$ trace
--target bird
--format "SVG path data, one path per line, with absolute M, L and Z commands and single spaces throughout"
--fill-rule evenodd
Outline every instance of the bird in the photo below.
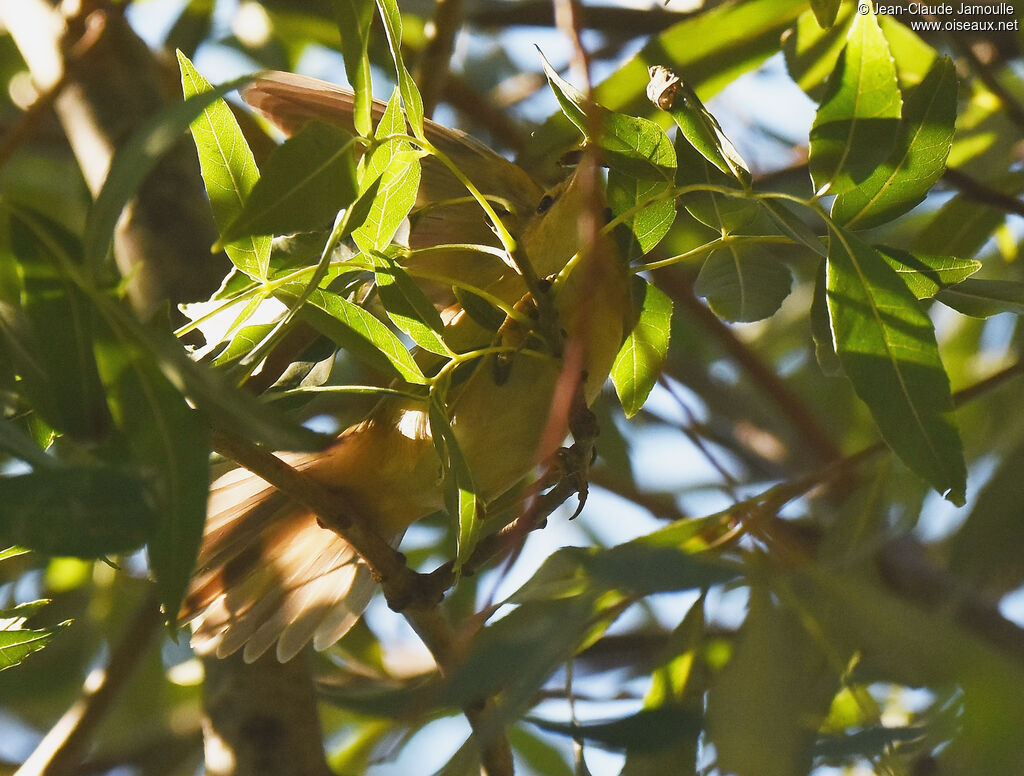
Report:
M 465 133 L 425 120 L 425 137 L 462 170 L 497 210 L 539 279 L 553 278 L 549 300 L 559 344 L 546 343 L 509 317 L 496 333 L 471 317 L 450 288 L 428 283 L 424 288 L 441 313 L 446 341 L 458 352 L 500 343 L 518 343 L 522 350 L 505 359 L 492 354 L 473 361 L 466 376 L 448 391 L 445 409 L 479 496 L 487 503 L 511 490 L 556 451 L 569 432 L 567 414 L 553 410 L 557 390 L 572 385 L 588 406 L 597 398 L 625 336 L 630 314 L 628 269 L 612 238 L 605 236 L 584 245 L 577 225 L 594 187 L 577 172 L 547 190 L 521 168 Z M 273 648 L 282 663 L 297 655 L 310 641 L 320 651 L 337 642 L 359 618 L 377 589 L 369 569 L 343 537 L 318 522 L 318 517 L 245 468 L 234 468 L 211 482 L 203 540 L 178 621 L 192 624 L 191 646 L 198 654 L 225 657 L 240 650 L 249 663 Z M 411 523 L 444 508 L 442 464 L 433 440 L 427 404 L 409 396 L 387 395 L 362 420 L 343 430 L 324 451 L 277 453 L 282 460 L 337 495 L 385 540 L 397 545 Z M 429 155 L 422 158 L 422 177 L 407 236 L 410 249 L 461 243 L 500 245 L 478 203 L 468 199 L 466 188 L 439 160 Z M 330 122 L 352 131 L 353 93 L 342 87 L 296 74 L 267 72 L 243 89 L 244 100 L 288 136 L 312 120 Z M 528 313 L 542 306 L 514 264 L 493 253 L 436 250 L 407 259 L 410 266 L 448 277 L 462 278 Z M 372 113 L 379 118 L 386 107 L 375 100 Z

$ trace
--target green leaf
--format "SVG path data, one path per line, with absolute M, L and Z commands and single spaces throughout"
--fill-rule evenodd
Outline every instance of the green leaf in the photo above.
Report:
M 384 368 L 411 383 L 426 384 L 426 379 L 409 352 L 399 339 L 383 324 L 369 312 L 331 291 L 316 289 L 309 295 L 308 303 L 327 316 L 315 316 L 309 319 L 318 329 L 374 368 Z M 290 285 L 281 290 L 285 293 L 300 293 L 303 288 Z
M 972 587 L 1001 595 L 1019 586 L 1024 576 L 1024 557 L 1019 550 L 1024 544 L 1024 522 L 1021 518 L 1021 506 L 1024 502 L 1024 445 L 1002 457 L 998 468 L 980 492 L 967 520 L 949 544 L 949 569 Z
M 360 180 L 360 193 L 365 192 L 379 179 L 377 191 L 364 221 L 353 233 L 353 239 L 360 250 L 367 254 L 376 251 L 383 251 L 391 242 L 403 222 L 415 204 L 419 187 L 421 173 L 419 159 L 421 155 L 405 140 L 383 140 L 389 136 L 406 133 L 405 120 L 402 115 L 396 90 L 377 126 L 375 138 L 383 141 L 361 161 Z
M 820 641 L 811 635 L 796 612 L 773 603 L 769 590 L 759 584 L 752 586 L 748 613 L 729 662 L 712 680 L 707 703 L 707 731 L 717 753 L 717 763 L 721 770 L 739 776 L 787 776 L 811 771 L 811 747 L 839 684 L 839 677 L 832 673 Z
M 638 318 L 616 357 L 611 372 L 611 378 L 627 417 L 632 417 L 640 410 L 657 381 L 668 352 L 673 304 L 671 299 L 656 287 L 639 277 L 634 277 L 631 288 L 634 308 L 639 310 Z
M 375 4 L 374 0 L 331 0 L 341 38 L 340 50 L 344 59 L 346 74 L 355 94 L 353 121 L 356 132 L 363 137 L 370 137 L 371 129 L 372 83 L 368 50 L 370 39 L 370 32 Z
M 445 499 L 449 515 L 458 520 L 458 537 L 455 567 L 457 572 L 475 549 L 484 522 L 483 505 L 471 472 L 454 433 L 446 411 L 434 394 L 429 403 L 430 429 L 442 465 Z
M 670 708 L 689 715 L 691 720 L 700 718 L 703 714 L 705 692 L 707 688 L 708 671 L 702 654 L 705 647 L 705 596 L 701 595 L 671 635 L 661 654 L 662 658 L 652 673 L 650 686 L 644 698 L 644 709 Z M 658 776 L 669 773 L 685 776 L 696 776 L 699 759 L 700 736 L 705 725 L 686 725 L 684 717 L 672 734 L 662 741 L 662 745 L 649 751 L 626 749 L 626 762 L 620 776 Z
M 598 589 L 615 590 L 638 596 L 708 587 L 735 579 L 737 572 L 724 563 L 691 554 L 675 547 L 659 546 L 656 540 L 646 542 L 647 536 L 607 549 L 584 550 L 577 558 L 591 586 L 597 585 Z
M 84 263 L 91 268 L 98 268 L 108 254 L 116 225 L 126 204 L 135 196 L 142 182 L 159 160 L 179 142 L 181 134 L 213 103 L 225 94 L 249 83 L 254 76 L 246 76 L 193 96 L 160 112 L 135 133 L 116 153 L 102 188 L 89 212 L 83 239 Z
M 856 671 L 877 680 L 941 690 L 956 687 L 962 691 L 963 711 L 957 714 L 956 735 L 941 755 L 940 770 L 945 771 L 941 762 L 950 762 L 954 774 L 1014 773 L 1019 764 L 1021 732 L 1024 727 L 1024 673 L 1018 661 L 967 626 L 957 613 L 966 611 L 957 604 L 956 592 L 927 608 L 897 595 L 880 584 L 875 570 L 866 578 L 835 568 L 812 563 L 805 564 L 786 580 L 798 598 L 800 607 L 815 614 L 814 621 L 824 639 L 844 662 L 852 655 L 860 657 Z
M 886 441 L 902 460 L 954 504 L 963 504 L 966 481 L 962 448 L 955 422 L 949 382 L 940 359 L 932 323 L 900 277 L 877 252 L 851 234 L 836 229 L 830 241 L 827 275 L 828 307 L 836 349 L 845 372 L 859 397 L 867 404 Z
M 665 133 L 657 124 L 642 118 L 616 113 L 588 100 L 580 91 L 559 76 L 541 52 L 540 56 L 547 80 L 562 110 L 584 137 L 605 151 L 606 161 L 611 168 L 626 176 L 646 181 L 672 182 L 676 167 L 676 156 L 671 142 Z
M 130 444 L 133 462 L 148 474 L 148 493 L 156 518 L 147 539 L 149 559 L 166 613 L 177 613 L 198 553 L 206 516 L 209 470 L 209 445 L 207 424 L 196 411 L 190 408 L 181 394 L 166 378 L 155 360 L 121 332 L 97 340 L 97 356 L 115 419 Z
M 404 63 L 401 50 L 402 38 L 402 24 L 401 15 L 396 0 L 376 0 L 394 62 L 403 105 L 414 135 L 419 138 L 424 138 L 424 110 L 421 96 L 412 77 Z
M 845 45 L 850 25 L 854 19 L 855 5 L 847 4 L 840 12 L 836 19 L 836 23 L 823 29 L 813 11 L 807 11 L 801 15 L 794 26 L 784 34 L 782 48 L 788 72 L 793 81 L 813 100 L 820 103 L 824 99 L 828 80 Z
M 676 186 L 715 186 L 735 190 L 737 196 L 730 196 L 714 191 L 692 191 L 682 196 L 682 204 L 693 217 L 721 235 L 740 231 L 758 216 L 758 204 L 742 189 L 738 188 L 736 178 L 722 172 L 702 155 L 680 134 L 676 139 L 675 146 L 678 164 L 676 176 Z
M 1019 315 L 1024 313 L 1024 282 L 981 279 L 971 278 L 951 287 L 942 289 L 934 295 L 937 300 L 965 315 L 982 318 L 1005 312 L 1011 312 Z
M 838 194 L 850 190 L 866 179 L 889 154 L 900 118 L 902 101 L 897 81 L 895 66 L 874 14 L 857 14 L 849 32 L 846 46 L 840 56 L 829 82 L 829 93 L 818 109 L 810 134 L 809 169 L 816 192 Z
M 715 118 L 702 103 L 694 90 L 681 80 L 677 83 L 678 91 L 668 110 L 681 134 L 696 151 L 723 173 L 741 182 L 746 186 L 750 181 L 750 172 L 741 156 L 726 136 Z
M 63 622 L 55 627 L 36 629 L 25 629 L 25 620 L 50 601 L 44 599 L 21 604 L 11 608 L 0 610 L 0 671 L 13 667 L 21 663 L 30 655 L 46 646 L 60 630 L 70 624 L 70 620 Z
M 232 223 L 223 230 L 223 240 L 229 242 L 251 235 L 271 235 L 299 232 L 322 227 L 356 198 L 355 163 L 350 134 L 335 126 L 313 121 L 304 125 L 299 132 L 273 151 L 267 160 L 263 174 L 255 183 L 241 211 Z
M 221 98 L 209 104 L 190 126 L 215 221 L 222 234 L 243 213 L 243 207 L 260 175 L 251 151 L 230 109 Z M 227 243 L 224 250 L 234 265 L 254 279 L 266 280 L 272 240 L 266 236 L 247 236 Z M 181 71 L 183 93 L 186 98 L 211 91 L 212 87 L 183 54 L 178 51 L 178 60 Z
M 18 544 L 45 554 L 96 558 L 138 549 L 151 535 L 158 518 L 143 480 L 135 473 L 111 466 L 81 466 L 77 467 L 56 467 L 12 477 L 0 477 L 0 495 L 4 508 L 0 513 L 0 545 Z
M 10 237 L 20 288 L 17 304 L 0 307 L 0 332 L 7 340 L 12 362 L 20 377 L 20 390 L 47 424 L 56 430 L 82 440 L 97 441 L 103 438 L 112 425 L 92 348 L 94 312 L 83 294 L 60 269 L 60 257 L 81 258 L 81 244 L 60 226 L 41 215 L 22 208 L 14 208 L 10 214 Z
M 676 215 L 674 198 L 665 195 L 672 189 L 676 159 L 672 145 L 662 129 L 652 122 L 608 113 L 613 118 L 606 132 L 605 142 L 614 137 L 616 146 L 627 149 L 617 151 L 608 158 L 609 168 L 605 197 L 614 215 L 618 216 L 656 198 L 661 197 L 626 218 L 623 222 L 632 236 L 630 248 L 625 252 L 627 261 L 647 254 L 658 244 L 672 226 Z M 634 164 L 636 158 L 648 160 L 649 164 Z
M 709 305 L 716 314 L 729 321 L 738 322 L 756 321 L 773 315 L 790 292 L 791 276 L 788 267 L 763 246 L 755 243 L 730 243 L 712 252 L 705 262 L 694 284 L 694 292 L 707 299 Z
M 374 265 L 377 288 L 389 318 L 419 346 L 431 352 L 443 355 L 452 355 L 443 338 L 444 325 L 437 310 L 423 292 L 400 266 L 390 256 L 375 251 L 369 255 Z
M 923 200 L 929 190 L 943 173 L 952 142 L 956 114 L 957 82 L 954 64 L 947 56 L 937 60 L 923 81 L 908 92 L 892 155 L 866 178 L 837 197 L 832 206 L 831 216 L 839 224 L 849 227 L 866 228 L 887 222 L 911 209 Z
M 936 256 L 876 245 L 876 250 L 900 276 L 917 299 L 925 299 L 933 297 L 942 289 L 959 283 L 975 273 L 981 268 L 982 262 L 972 259 L 963 259 L 952 256 Z

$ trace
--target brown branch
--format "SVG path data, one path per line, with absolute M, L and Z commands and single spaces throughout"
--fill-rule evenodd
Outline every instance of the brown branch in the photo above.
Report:
M 990 67 L 979 59 L 969 44 L 959 36 L 951 35 L 950 39 L 953 47 L 969 64 L 972 70 L 988 90 L 1000 101 L 1007 116 L 1020 130 L 1024 131 L 1024 106 L 1004 87 Z
M 687 311 L 718 343 L 733 360 L 779 409 L 794 426 L 803 445 L 818 459 L 826 461 L 838 460 L 841 456 L 841 451 L 828 433 L 822 426 L 808 405 L 798 396 L 744 343 L 737 338 L 730 327 L 724 323 L 696 297 L 690 284 L 681 280 L 677 273 L 660 272 L 657 279 L 658 284 L 670 293 Z
M 106 23 L 106 15 L 101 12 L 90 15 L 85 26 L 85 30 L 81 37 L 70 46 L 64 72 L 57 82 L 38 96 L 0 141 L 0 167 L 4 166 L 15 152 L 22 145 L 54 107 L 55 102 L 65 87 L 73 78 L 82 58 L 98 41 Z
M 461 25 L 463 12 L 462 0 L 436 0 L 434 15 L 427 27 L 427 41 L 418 64 L 416 77 L 423 101 L 425 116 L 431 117 L 444 91 L 449 74 L 450 63 L 456 35 Z
M 134 668 L 146 651 L 162 620 L 155 587 L 133 615 L 126 630 L 113 648 L 105 669 L 92 672 L 85 682 L 81 698 L 68 709 L 58 722 L 54 725 L 18 771 L 18 776 L 59 776 L 78 773 L 81 760 L 97 728 L 120 691 L 131 676 Z
M 1024 216 L 1024 202 L 1018 198 L 999 191 L 971 177 L 957 168 L 947 167 L 943 175 L 944 180 L 968 199 L 1008 213 Z

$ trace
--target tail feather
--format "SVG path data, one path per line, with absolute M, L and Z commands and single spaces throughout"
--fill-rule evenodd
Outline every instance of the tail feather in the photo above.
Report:
M 234 470 L 215 481 L 211 490 L 209 515 L 197 571 L 179 617 L 193 624 L 192 646 L 199 653 L 224 657 L 242 649 L 245 661 L 253 662 L 277 642 L 278 659 L 290 660 L 311 638 L 322 649 L 340 638 L 352 626 L 374 593 L 374 584 L 368 571 L 352 548 L 334 532 L 321 528 L 312 514 L 289 503 L 280 493 L 260 478 L 244 470 Z

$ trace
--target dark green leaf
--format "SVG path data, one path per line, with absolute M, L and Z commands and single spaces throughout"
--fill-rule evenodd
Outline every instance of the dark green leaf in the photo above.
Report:
M 867 404 L 886 441 L 905 463 L 954 504 L 963 504 L 966 478 L 961 443 L 955 423 L 949 383 L 940 358 L 931 321 L 897 273 L 872 248 L 847 232 L 835 231 L 830 241 L 827 275 L 828 305 L 833 335 L 839 358 L 859 397 Z
M 632 282 L 633 307 L 639 311 L 636 322 L 616 357 L 611 372 L 612 380 L 627 417 L 631 417 L 639 412 L 658 379 L 668 351 L 671 326 L 672 300 L 661 291 L 641 278 L 635 277 Z
M 450 672 L 445 690 L 445 698 L 454 705 L 462 706 L 493 694 L 498 689 L 503 689 L 503 704 L 511 714 L 519 714 L 534 703 L 536 693 L 552 673 L 575 653 L 591 629 L 595 611 L 594 597 L 589 594 L 546 601 L 538 600 L 521 605 L 506 616 L 478 632 L 464 657 Z
M 974 587 L 1001 594 L 1018 587 L 1024 576 L 1024 555 L 1020 552 L 1024 544 L 1024 520 L 1021 513 L 1021 506 L 1024 502 L 1024 447 L 1019 447 L 1001 460 L 999 467 L 978 495 L 977 501 L 963 526 L 949 544 L 949 567 L 954 573 Z
M 124 469 L 97 466 L 51 468 L 13 477 L 0 477 L 0 500 L 5 506 L 0 512 L 0 543 L 21 545 L 48 555 L 64 555 L 95 558 L 137 549 L 151 536 L 158 517 L 144 481 L 137 475 Z
M 811 745 L 839 686 L 839 677 L 831 670 L 822 643 L 811 634 L 796 613 L 773 603 L 768 589 L 761 585 L 751 587 L 751 597 L 747 616 L 729 663 L 712 681 L 707 702 L 708 734 L 716 749 L 718 764 L 722 771 L 742 776 L 788 776 L 811 771 Z
M 939 290 L 935 295 L 936 300 L 966 315 L 982 318 L 1005 312 L 1024 314 L 1024 282 L 980 279 L 970 278 L 954 286 Z
M 210 102 L 199 117 L 190 124 L 214 218 L 222 234 L 243 212 L 243 207 L 259 177 L 259 170 L 236 120 L 225 102 L 219 98 Z M 253 278 L 266 280 L 272 240 L 266 236 L 246 236 L 225 244 L 225 251 L 234 265 Z M 183 54 L 178 51 L 178 59 L 181 70 L 183 94 L 186 98 L 210 92 L 212 87 Z
M 830 77 L 828 94 L 818 109 L 810 134 L 809 169 L 816 192 L 838 194 L 850 190 L 866 179 L 889 154 L 900 118 L 902 101 L 897 82 L 895 66 L 874 14 L 857 14 L 850 29 L 845 46 Z
M 350 135 L 336 126 L 313 121 L 304 125 L 296 134 L 274 150 L 267 161 L 262 175 L 255 183 L 241 211 L 232 223 L 223 230 L 223 240 L 229 242 L 251 235 L 272 235 L 298 232 L 322 227 L 356 198 L 355 164 Z
M 642 710 L 631 716 L 612 721 L 581 724 L 552 722 L 529 716 L 528 721 L 547 731 L 585 740 L 613 750 L 626 750 L 644 753 L 662 749 L 679 736 L 698 733 L 702 725 L 702 718 L 694 713 L 672 706 L 664 706 L 656 708 Z
M 762 245 L 754 243 L 735 243 L 731 242 L 711 253 L 705 262 L 694 284 L 694 292 L 707 299 L 709 305 L 721 318 L 736 322 L 756 321 L 773 315 L 790 292 L 791 276 L 787 267 Z
M 933 297 L 942 289 L 959 283 L 978 271 L 982 265 L 980 261 L 949 256 L 935 256 L 876 245 L 876 250 L 900 276 L 917 299 L 925 299 Z
M 341 37 L 341 50 L 344 60 L 347 77 L 355 93 L 355 104 L 353 114 L 353 123 L 356 131 L 360 136 L 369 137 L 371 130 L 372 85 L 368 50 L 370 39 L 370 31 L 375 5 L 374 0 L 331 0 Z
M 161 601 L 167 612 L 177 613 L 195 562 L 205 522 L 208 491 L 209 440 L 206 423 L 162 373 L 155 359 L 123 335 L 109 337 L 97 343 L 98 360 L 115 419 L 128 441 L 134 461 L 148 476 L 148 491 L 156 518 L 148 540 L 149 560 L 160 591 Z
M 111 422 L 93 353 L 93 311 L 84 295 L 60 270 L 60 257 L 75 259 L 81 256 L 81 246 L 74 237 L 45 217 L 25 209 L 15 209 L 10 216 L 11 244 L 19 272 L 20 304 L 0 307 L 0 331 L 7 339 L 12 362 L 20 377 L 20 390 L 32 403 L 36 412 L 55 430 L 83 440 L 99 441 L 110 428 Z
M 442 465 L 446 506 L 450 516 L 458 520 L 458 538 L 456 562 L 457 570 L 468 559 L 475 548 L 483 525 L 483 506 L 470 470 L 457 440 L 446 411 L 432 395 L 429 405 L 429 413 L 431 433 Z
M 867 228 L 886 222 L 918 205 L 943 172 L 952 142 L 956 114 L 957 82 L 954 64 L 947 56 L 936 61 L 923 82 L 908 92 L 892 155 L 866 178 L 858 181 L 856 186 L 840 194 L 833 203 L 831 215 L 836 222 L 847 227 Z
M 828 254 L 821 238 L 809 227 L 805 221 L 791 211 L 781 200 L 770 197 L 761 197 L 758 201 L 769 214 L 781 232 L 795 241 L 807 247 L 823 258 Z
M 811 7 L 819 25 L 823 28 L 829 28 L 834 24 L 841 4 L 840 0 L 811 0 Z
M 881 758 L 896 746 L 925 738 L 929 732 L 925 726 L 911 726 L 897 727 L 877 725 L 841 735 L 823 736 L 815 743 L 813 752 L 816 756 L 830 758 L 856 758 L 872 759 Z
M 881 586 L 874 571 L 868 578 L 812 563 L 787 578 L 787 585 L 796 595 L 802 608 L 816 614 L 815 622 L 825 640 L 844 662 L 849 656 L 858 655 L 857 673 L 880 680 L 938 689 L 961 688 L 963 695 L 963 712 L 957 715 L 957 735 L 941 755 L 955 763 L 952 772 L 963 774 L 1014 773 L 1019 763 L 1021 732 L 1024 727 L 1024 697 L 1019 690 L 1024 684 L 1024 669 L 1005 652 L 966 627 L 964 620 L 953 613 L 964 610 L 955 604 L 955 592 L 945 605 L 923 608 Z
M 725 564 L 698 557 L 673 547 L 655 546 L 642 538 L 605 550 L 596 550 L 580 555 L 581 566 L 593 582 L 603 588 L 623 591 L 642 596 L 660 592 L 677 591 L 708 587 L 734 579 L 737 573 Z
M 747 196 L 745 191 L 737 187 L 736 179 L 722 172 L 707 160 L 681 136 L 677 136 L 675 145 L 678 163 L 676 182 L 678 186 L 702 185 L 722 187 L 736 191 L 736 196 L 729 196 L 713 191 L 692 191 L 682 197 L 682 204 L 692 216 L 718 233 L 733 233 L 749 225 L 758 215 L 758 203 Z

